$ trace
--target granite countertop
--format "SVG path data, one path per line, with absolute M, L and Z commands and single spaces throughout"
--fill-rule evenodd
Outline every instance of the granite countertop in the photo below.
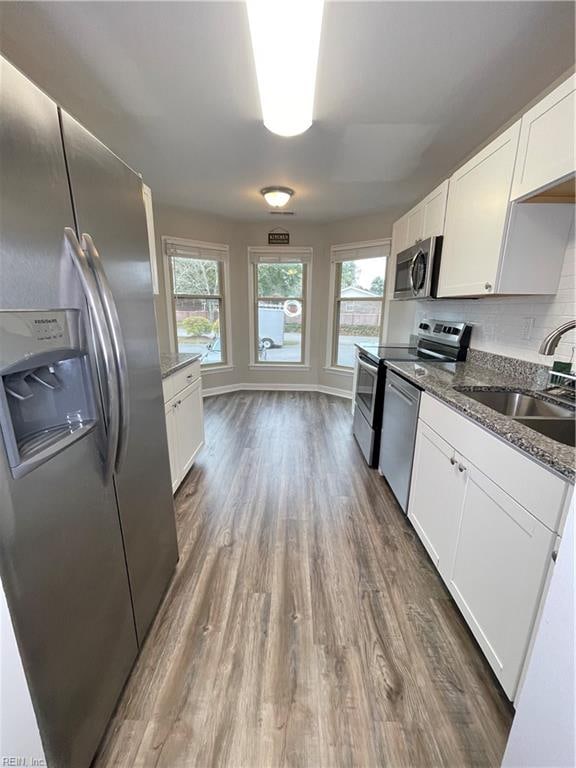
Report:
M 172 374 L 201 358 L 200 353 L 160 353 L 160 366 L 162 379 L 166 378 Z
M 543 385 L 528 378 L 485 367 L 471 362 L 454 363 L 398 362 L 387 361 L 386 366 L 479 424 L 573 484 L 575 479 L 575 449 L 553 440 L 470 398 L 465 393 L 456 391 L 453 387 L 489 388 L 528 392 L 543 390 Z M 555 403 L 559 401 L 541 392 L 541 397 Z

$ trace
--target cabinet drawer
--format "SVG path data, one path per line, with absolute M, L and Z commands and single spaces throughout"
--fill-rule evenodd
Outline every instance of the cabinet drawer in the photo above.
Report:
M 428 393 L 424 393 L 421 399 L 420 418 L 423 421 L 495 483 L 551 530 L 558 530 L 561 518 L 562 508 L 567 486 L 565 482 L 540 465 L 490 433 L 480 426 L 439 401 Z
M 175 372 L 170 378 L 173 380 L 173 396 L 181 392 L 184 388 L 192 383 L 200 377 L 200 361 L 198 360 Z

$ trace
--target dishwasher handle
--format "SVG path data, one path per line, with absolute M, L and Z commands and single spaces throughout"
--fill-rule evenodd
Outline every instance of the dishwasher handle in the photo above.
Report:
M 409 396 L 405 391 L 391 382 L 389 382 L 386 388 L 392 391 L 401 398 L 405 400 L 408 404 L 413 405 L 417 404 L 418 398 Z

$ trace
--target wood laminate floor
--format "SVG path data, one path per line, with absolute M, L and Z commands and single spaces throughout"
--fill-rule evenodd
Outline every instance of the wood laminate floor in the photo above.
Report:
M 185 768 L 215 766 L 225 768 L 414 766 L 499 766 L 511 720 L 511 711 L 416 536 L 379 474 L 366 466 L 351 435 L 350 403 L 323 394 L 241 392 L 206 399 L 206 445 L 175 499 L 180 551 L 178 569 L 95 762 L 97 767 Z

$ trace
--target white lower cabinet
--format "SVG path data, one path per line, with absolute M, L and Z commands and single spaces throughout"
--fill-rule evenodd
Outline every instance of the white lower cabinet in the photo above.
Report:
M 168 446 L 170 469 L 173 493 L 178 485 L 179 471 L 178 467 L 177 448 L 176 419 L 174 404 L 165 405 L 166 426 Z
M 418 430 L 413 468 L 412 485 L 408 515 L 428 553 L 446 582 L 449 577 L 453 560 L 465 486 L 465 475 L 457 469 L 459 465 L 454 448 L 421 421 Z
M 182 477 L 189 471 L 204 441 L 203 412 L 201 385 L 201 380 L 199 379 L 185 390 L 178 396 L 178 406 L 176 410 L 176 430 L 178 450 L 179 468 Z
M 541 523 L 473 466 L 466 466 L 467 479 L 455 553 L 448 587 L 508 696 L 513 699 L 515 694 L 550 562 L 556 535 Z
M 200 375 L 198 377 L 174 395 L 165 405 L 166 424 L 170 465 L 173 491 L 176 490 L 192 466 L 196 457 L 204 442 L 203 405 Z M 178 379 L 187 382 L 187 377 Z M 169 386 L 164 390 L 171 391 Z
M 408 516 L 509 698 L 514 700 L 539 609 L 557 538 L 557 528 L 550 527 L 542 521 L 560 521 L 568 491 L 567 484 L 462 416 L 425 393 L 422 399 L 413 470 Z M 472 455 L 481 468 L 468 459 Z

